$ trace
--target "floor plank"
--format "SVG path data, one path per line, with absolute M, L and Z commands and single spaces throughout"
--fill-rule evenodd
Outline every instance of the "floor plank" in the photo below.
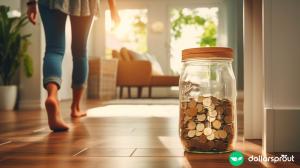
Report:
M 135 150 L 134 148 L 90 148 L 86 150 L 77 155 L 77 156 L 84 157 L 130 157 L 131 155 Z

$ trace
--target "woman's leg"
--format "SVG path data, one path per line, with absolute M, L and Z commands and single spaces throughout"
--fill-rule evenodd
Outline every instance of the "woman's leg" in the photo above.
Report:
M 72 46 L 73 64 L 72 83 L 73 95 L 73 99 L 71 107 L 71 116 L 74 117 L 81 117 L 86 115 L 86 112 L 81 111 L 80 108 L 80 101 L 83 94 L 86 83 L 88 71 L 87 45 L 87 42 L 90 30 L 93 20 L 93 16 L 70 16 L 72 32 Z
M 68 126 L 63 120 L 61 116 L 59 101 L 57 97 L 57 94 L 61 84 L 61 66 L 64 54 L 65 48 L 65 27 L 66 19 L 67 15 L 57 10 L 51 10 L 45 6 L 39 5 L 39 9 L 43 24 L 45 33 L 46 41 L 46 49 L 44 58 L 43 71 L 44 78 L 43 79 L 43 84 L 48 93 L 48 96 L 45 102 L 45 104 L 48 116 L 48 121 L 50 129 L 54 131 L 63 131 L 68 130 Z

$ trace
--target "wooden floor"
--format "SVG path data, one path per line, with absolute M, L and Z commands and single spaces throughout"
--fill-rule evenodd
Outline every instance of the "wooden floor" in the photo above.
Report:
M 48 129 L 45 111 L 28 111 L 6 112 L 0 111 L 0 167 L 23 167 L 21 168 L 49 167 L 53 168 L 60 167 L 81 167 L 88 168 L 93 167 L 116 168 L 120 167 L 125 168 L 160 168 L 193 167 L 210 167 L 215 168 L 230 167 L 228 160 L 229 154 L 196 154 L 184 153 L 178 137 L 178 117 L 126 117 L 122 116 L 90 117 L 74 120 L 70 119 L 69 114 L 69 110 L 70 102 L 63 102 L 62 107 L 65 120 L 71 125 L 71 129 L 67 132 L 57 133 L 53 133 Z M 237 150 L 242 151 L 246 157 L 253 155 L 257 156 L 261 153 L 261 141 L 243 141 L 242 134 L 240 134 Z M 242 167 L 295 167 L 299 166 L 299 159 L 297 163 L 285 164 L 280 163 L 274 164 L 250 163 L 246 158 Z M 84 103 L 86 109 L 101 106 L 101 103 L 96 101 L 88 101 Z M 169 111 L 175 115 L 178 111 Z M 296 159 L 300 158 L 298 153 Z

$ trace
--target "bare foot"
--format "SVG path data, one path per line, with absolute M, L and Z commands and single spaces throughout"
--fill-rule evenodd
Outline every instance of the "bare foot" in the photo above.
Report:
M 54 97 L 48 97 L 45 102 L 45 104 L 48 116 L 48 122 L 50 129 L 54 131 L 55 132 L 64 131 L 66 131 L 70 128 L 69 127 L 63 120 L 60 113 L 59 104 L 58 100 Z
M 83 117 L 87 115 L 88 114 L 84 111 L 80 111 L 79 105 L 73 105 L 72 103 L 71 108 L 71 117 L 76 118 Z

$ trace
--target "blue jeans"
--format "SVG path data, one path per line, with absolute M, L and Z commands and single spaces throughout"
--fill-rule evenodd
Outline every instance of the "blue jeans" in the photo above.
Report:
M 62 61 L 64 56 L 65 50 L 65 31 L 66 19 L 68 15 L 58 10 L 53 10 L 43 5 L 39 5 L 39 9 L 42 21 L 44 27 L 46 42 L 46 47 L 43 66 L 43 84 L 45 89 L 48 83 L 55 83 L 60 89 L 62 78 L 61 80 L 62 72 Z M 72 34 L 72 38 L 71 47 L 73 59 L 72 86 L 73 89 L 80 88 L 84 88 L 86 84 L 88 71 L 87 45 L 87 41 L 93 20 L 93 16 L 70 16 Z

